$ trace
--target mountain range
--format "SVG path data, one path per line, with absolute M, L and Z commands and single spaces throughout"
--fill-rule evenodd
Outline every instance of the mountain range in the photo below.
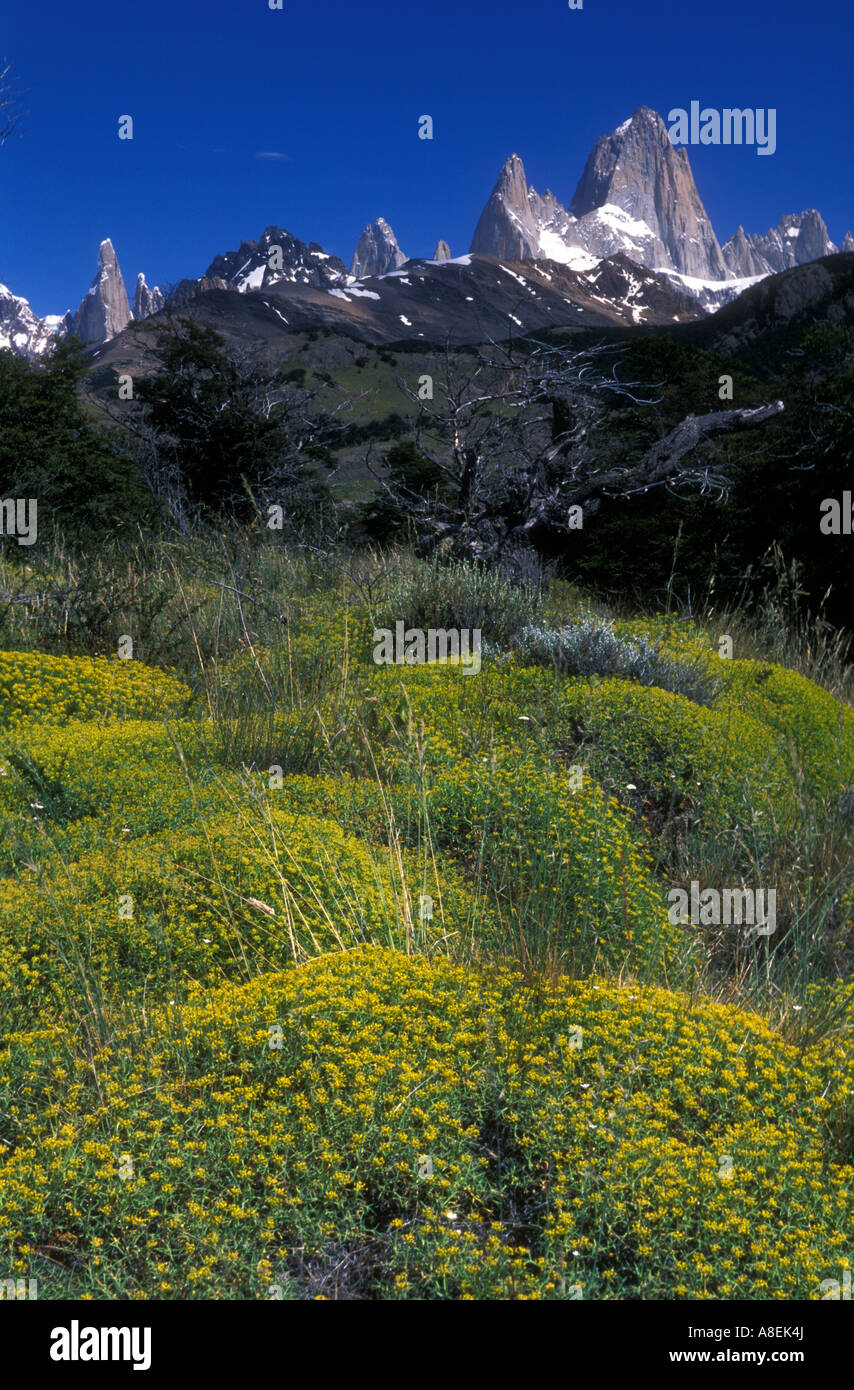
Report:
M 468 254 L 452 257 L 447 241 L 440 239 L 431 258 L 406 258 L 389 223 L 381 216 L 361 232 L 349 269 L 342 260 L 274 225 L 235 250 L 216 255 L 202 275 L 164 290 L 149 285 L 140 273 L 131 307 L 112 241 L 101 242 L 96 276 L 76 312 L 37 318 L 26 301 L 0 285 L 0 346 L 37 359 L 58 339 L 72 332 L 94 350 L 163 308 L 167 300 L 181 306 L 213 294 L 227 315 L 236 309 L 235 293 L 257 299 L 252 316 L 280 332 L 316 326 L 337 329 L 369 342 L 416 339 L 465 343 L 566 324 L 656 324 L 694 320 L 720 308 L 763 278 L 838 252 L 817 210 L 785 215 L 765 235 L 745 233 L 742 226 L 721 245 L 699 196 L 685 148 L 673 146 L 661 116 L 644 106 L 610 134 L 597 139 L 566 208 L 549 188 L 541 195 L 528 183 L 521 158 L 514 152 L 506 161 L 476 225 Z M 854 238 L 849 230 L 840 249 L 854 252 Z

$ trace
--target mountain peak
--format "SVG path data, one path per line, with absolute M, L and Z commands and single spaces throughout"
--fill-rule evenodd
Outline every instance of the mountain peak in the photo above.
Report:
M 476 226 L 471 245 L 471 253 L 492 255 L 517 260 L 540 256 L 538 229 L 533 212 L 523 163 L 515 151 L 505 160 L 487 203 Z
M 640 106 L 630 118 L 610 134 L 599 138 L 592 149 L 569 208 L 578 219 L 606 206 L 619 209 L 636 223 L 642 224 L 664 253 L 662 264 L 682 274 L 705 279 L 726 280 L 728 272 L 719 245 L 696 188 L 686 153 L 673 147 L 662 117 L 648 107 Z
M 500 171 L 496 185 L 496 189 L 503 187 L 513 187 L 518 186 L 527 192 L 527 181 L 523 161 L 516 153 L 512 153 L 505 161 Z
M 630 120 L 630 124 L 636 123 L 651 123 L 657 128 L 659 127 L 666 128 L 660 115 L 652 108 L 646 105 L 642 105 L 635 110 Z
M 137 280 L 133 308 L 133 316 L 135 320 L 142 320 L 159 311 L 164 306 L 164 296 L 159 287 L 148 287 L 144 273 L 139 273 Z
M 85 343 L 92 344 L 104 342 L 122 331 L 130 321 L 132 316 L 119 264 L 111 241 L 108 237 L 100 243 L 98 254 L 98 269 L 90 287 L 72 321 L 72 331 Z
M 769 228 L 765 236 L 744 233 L 741 226 L 723 247 L 723 255 L 729 269 L 737 277 L 766 275 L 780 272 L 836 252 L 837 248 L 830 240 L 825 222 L 816 209 L 807 209 L 799 214 L 784 214 L 776 228 Z
M 242 293 L 264 289 L 281 281 L 288 281 L 321 289 L 343 284 L 347 277 L 346 265 L 336 257 L 325 253 L 320 245 L 314 242 L 306 244 L 282 228 L 273 225 L 266 227 L 260 239 L 242 242 L 237 250 L 216 256 L 201 278 L 207 281 L 221 280 Z
M 351 273 L 357 280 L 369 276 L 381 276 L 397 269 L 405 263 L 407 258 L 400 248 L 393 230 L 384 217 L 378 217 L 372 225 L 368 224 L 364 229 L 360 237 L 352 260 Z
M 8 349 L 18 355 L 34 361 L 51 350 L 56 340 L 66 334 L 70 327 L 70 313 L 64 316 L 52 315 L 41 318 L 34 314 L 27 300 L 14 294 L 4 285 L 0 284 L 0 349 Z

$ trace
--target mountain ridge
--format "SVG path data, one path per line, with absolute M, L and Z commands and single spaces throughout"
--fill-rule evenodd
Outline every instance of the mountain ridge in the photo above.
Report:
M 766 234 L 746 233 L 742 225 L 721 245 L 697 191 L 686 148 L 673 146 L 661 116 L 644 105 L 593 144 L 568 206 L 564 206 L 548 186 L 542 196 L 528 183 L 522 158 L 514 151 L 505 161 L 475 227 L 469 255 L 518 264 L 548 262 L 581 279 L 570 282 L 566 318 L 572 322 L 592 283 L 614 283 L 616 317 L 666 302 L 668 286 L 677 320 L 688 297 L 700 313 L 714 312 L 762 278 L 838 252 L 817 209 L 785 214 Z M 347 302 L 382 297 L 372 282 L 399 274 L 413 263 L 430 266 L 453 263 L 446 241 L 438 241 L 432 260 L 407 260 L 387 219 L 379 217 L 361 232 L 349 269 L 343 260 L 271 223 L 257 240 L 243 241 L 237 249 L 216 255 L 202 275 L 179 282 L 167 295 L 138 275 L 132 308 L 111 240 L 100 243 L 97 274 L 76 312 L 37 318 L 26 301 L 0 286 L 0 344 L 35 360 L 71 331 L 93 348 L 109 341 L 132 323 L 160 312 L 167 300 L 178 306 L 219 288 L 280 296 L 287 285 L 318 290 Z M 641 305 L 615 258 L 627 258 L 638 274 L 657 277 L 643 282 L 651 303 Z M 491 305 L 484 304 L 484 315 L 497 328 Z M 843 250 L 854 249 L 850 230 L 842 243 Z M 405 328 L 408 316 L 401 304 L 398 317 Z M 326 315 L 325 306 L 316 308 L 321 321 Z M 479 276 L 481 290 L 489 279 Z M 590 277 L 608 262 L 606 271 Z

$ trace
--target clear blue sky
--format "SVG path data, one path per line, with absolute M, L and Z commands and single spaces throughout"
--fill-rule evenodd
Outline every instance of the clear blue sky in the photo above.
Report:
M 380 214 L 390 221 L 406 254 L 430 254 L 440 235 L 461 255 L 505 157 L 514 150 L 523 158 L 530 183 L 568 202 L 593 141 L 646 103 L 663 114 L 696 99 L 703 105 L 777 108 L 777 153 L 761 158 L 752 147 L 692 147 L 688 150 L 701 196 L 722 241 L 741 223 L 762 233 L 784 213 L 817 206 L 837 243 L 854 221 L 852 186 L 852 0 L 804 6 L 789 0 L 720 0 L 714 5 L 633 0 L 587 0 L 578 12 L 561 0 L 421 0 L 420 4 L 286 0 L 280 13 L 254 0 L 23 0 L 0 19 L 0 53 L 13 62 L 28 114 L 22 136 L 0 149 L 0 279 L 42 314 L 76 306 L 93 277 L 99 241 L 112 238 L 131 294 L 139 269 L 153 285 L 201 273 L 212 258 L 274 223 L 349 260 L 362 227 Z M 435 119 L 434 141 L 417 139 L 417 118 L 427 112 Z M 117 139 L 118 117 L 134 117 L 134 141 Z

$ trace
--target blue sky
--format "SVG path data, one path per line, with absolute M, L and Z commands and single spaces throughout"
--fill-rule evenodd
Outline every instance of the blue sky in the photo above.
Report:
M 530 182 L 568 202 L 593 142 L 645 103 L 663 114 L 698 99 L 702 105 L 777 108 L 777 152 L 762 158 L 750 146 L 688 148 L 699 191 L 721 241 L 742 221 L 747 231 L 764 231 L 784 213 L 817 206 L 837 243 L 854 220 L 851 180 L 851 45 L 854 29 L 849 0 L 804 8 L 793 0 L 720 0 L 713 6 L 590 0 L 574 11 L 562 0 L 426 0 L 418 5 L 284 0 L 283 11 L 270 11 L 267 0 L 46 0 L 9 7 L 0 24 L 0 54 L 13 62 L 27 115 L 22 136 L 0 149 L 0 279 L 42 314 L 75 308 L 93 277 L 99 241 L 112 238 L 130 293 L 141 269 L 152 285 L 202 273 L 213 256 L 275 224 L 350 261 L 361 228 L 380 214 L 390 221 L 406 254 L 430 254 L 439 236 L 461 255 L 507 154 L 520 154 Z M 428 112 L 435 121 L 435 139 L 417 139 L 417 118 Z M 118 118 L 133 115 L 134 141 L 118 140 Z

